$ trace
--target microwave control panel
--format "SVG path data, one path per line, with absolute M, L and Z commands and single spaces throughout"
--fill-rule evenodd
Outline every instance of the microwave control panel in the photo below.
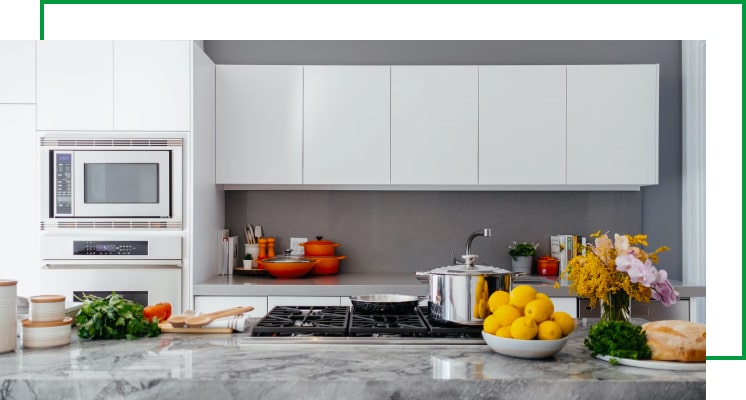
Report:
M 54 152 L 55 196 L 55 214 L 59 216 L 72 215 L 72 153 L 68 152 Z
M 106 255 L 148 255 L 148 241 L 73 241 L 74 255 L 91 255 L 95 256 Z

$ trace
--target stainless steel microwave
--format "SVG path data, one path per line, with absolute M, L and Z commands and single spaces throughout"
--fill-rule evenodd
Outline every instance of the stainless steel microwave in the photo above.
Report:
M 42 136 L 40 140 L 41 148 L 40 160 L 41 168 L 42 229 L 67 228 L 152 228 L 159 229 L 181 228 L 182 216 L 182 156 L 183 140 L 179 138 L 133 137 L 54 137 Z

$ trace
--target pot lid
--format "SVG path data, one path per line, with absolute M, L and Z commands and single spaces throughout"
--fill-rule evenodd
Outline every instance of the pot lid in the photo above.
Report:
M 451 266 L 438 267 L 427 272 L 431 274 L 452 275 L 489 275 L 514 274 L 510 271 L 492 266 L 478 265 L 470 266 L 466 265 L 455 265 Z
M 270 258 L 266 258 L 260 261 L 266 263 L 314 263 L 317 261 L 299 256 L 293 256 L 289 254 L 293 251 L 290 249 L 285 249 L 285 255 L 282 255 Z
M 316 236 L 317 240 L 300 243 L 300 245 L 337 245 L 338 243 L 330 241 L 322 240 L 324 236 Z

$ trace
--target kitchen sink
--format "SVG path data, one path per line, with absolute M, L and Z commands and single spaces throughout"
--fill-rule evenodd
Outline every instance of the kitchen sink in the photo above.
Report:
M 514 283 L 524 283 L 545 284 L 554 284 L 555 281 L 551 279 L 539 276 L 523 275 L 512 278 Z

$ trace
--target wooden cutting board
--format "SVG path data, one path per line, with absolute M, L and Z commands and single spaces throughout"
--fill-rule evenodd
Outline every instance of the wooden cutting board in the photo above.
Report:
M 229 328 L 207 328 L 201 327 L 197 328 L 183 327 L 173 327 L 170 323 L 166 322 L 162 322 L 158 324 L 162 334 L 163 333 L 196 333 L 200 334 L 219 333 L 234 333 L 233 329 Z

